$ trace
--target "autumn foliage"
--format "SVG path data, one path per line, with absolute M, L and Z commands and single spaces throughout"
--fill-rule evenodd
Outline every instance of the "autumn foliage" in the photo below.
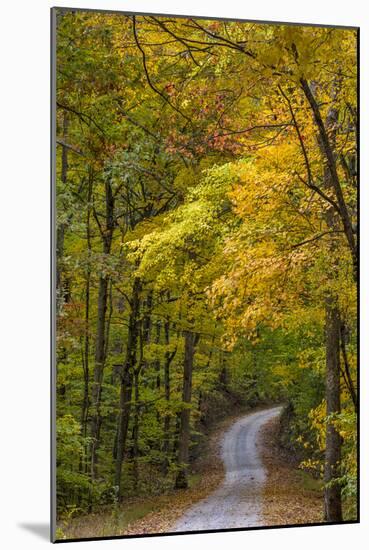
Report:
M 143 499 L 192 485 L 191 464 L 199 453 L 208 426 L 239 408 L 274 402 L 285 403 L 280 441 L 312 476 L 323 479 L 321 522 L 355 518 L 357 381 L 356 357 L 357 203 L 357 97 L 356 30 L 347 29 L 57 10 L 57 154 L 57 481 L 60 534 L 72 516 L 113 508 L 133 497 Z

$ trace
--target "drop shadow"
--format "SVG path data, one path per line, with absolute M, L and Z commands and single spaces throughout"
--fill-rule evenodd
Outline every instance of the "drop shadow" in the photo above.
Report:
M 48 523 L 19 523 L 18 526 L 19 527 L 32 533 L 36 535 L 41 539 L 49 541 L 50 539 L 50 527 Z

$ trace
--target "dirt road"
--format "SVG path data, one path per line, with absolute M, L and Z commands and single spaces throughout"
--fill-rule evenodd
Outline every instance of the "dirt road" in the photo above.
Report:
M 274 407 L 246 415 L 234 423 L 224 434 L 221 445 L 221 455 L 224 463 L 226 475 L 224 481 L 220 487 L 206 498 L 190 508 L 174 526 L 171 532 L 195 531 L 233 528 L 241 528 L 262 525 L 263 521 L 261 514 L 261 490 L 266 477 L 266 472 L 261 460 L 258 448 L 262 426 L 281 412 L 281 407 Z

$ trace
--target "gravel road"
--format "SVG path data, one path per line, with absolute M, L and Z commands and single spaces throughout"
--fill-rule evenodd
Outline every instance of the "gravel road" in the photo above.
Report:
M 174 526 L 171 532 L 195 531 L 234 528 L 242 528 L 262 525 L 261 502 L 261 490 L 266 477 L 266 473 L 261 460 L 258 449 L 261 427 L 271 419 L 280 414 L 282 407 L 275 407 L 248 414 L 237 421 L 225 432 L 221 444 L 221 454 L 225 469 L 225 479 L 221 486 L 206 498 L 190 508 Z

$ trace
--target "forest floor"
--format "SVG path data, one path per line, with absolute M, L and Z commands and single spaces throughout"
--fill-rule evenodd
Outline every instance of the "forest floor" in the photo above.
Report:
M 181 491 L 171 491 L 165 494 L 130 499 L 116 508 L 76 517 L 60 525 L 63 534 L 62 538 L 71 539 L 156 533 L 212 529 L 236 526 L 305 524 L 322 522 L 322 493 L 320 484 L 304 471 L 299 470 L 289 454 L 279 447 L 278 432 L 279 420 L 275 413 L 268 416 L 268 411 L 275 411 L 264 407 L 238 413 L 218 423 L 210 432 L 203 444 L 201 454 L 191 466 L 189 488 Z M 224 454 L 224 444 L 227 439 L 235 442 L 229 447 L 236 451 L 240 434 L 248 437 L 250 442 L 250 430 L 255 432 L 251 436 L 251 442 L 254 441 L 257 464 L 254 456 L 247 458 L 245 464 L 248 469 L 254 468 L 255 472 L 249 472 L 249 485 L 234 505 L 238 509 L 244 506 L 245 512 L 242 525 L 230 525 L 228 516 L 224 514 L 230 506 L 228 493 L 233 492 L 241 479 L 226 479 L 233 476 L 232 469 L 237 471 L 240 467 Z M 225 518 L 227 525 L 209 526 L 209 515 L 214 514 L 214 510 L 218 510 L 219 522 Z M 198 516 L 199 509 L 207 528 L 192 519 Z M 250 489 L 255 490 L 248 507 L 248 501 Z M 257 423 L 248 422 L 248 417 L 254 417 Z M 253 497 L 255 497 L 255 506 L 251 506 Z M 225 507 L 220 506 L 223 499 Z M 238 430 L 238 437 L 234 436 Z
M 274 418 L 264 425 L 261 435 L 261 454 L 268 473 L 263 492 L 263 524 L 269 526 L 277 526 L 316 523 L 323 523 L 323 503 L 322 482 L 299 468 L 294 457 L 280 446 L 278 437 L 279 431 L 279 418 Z

